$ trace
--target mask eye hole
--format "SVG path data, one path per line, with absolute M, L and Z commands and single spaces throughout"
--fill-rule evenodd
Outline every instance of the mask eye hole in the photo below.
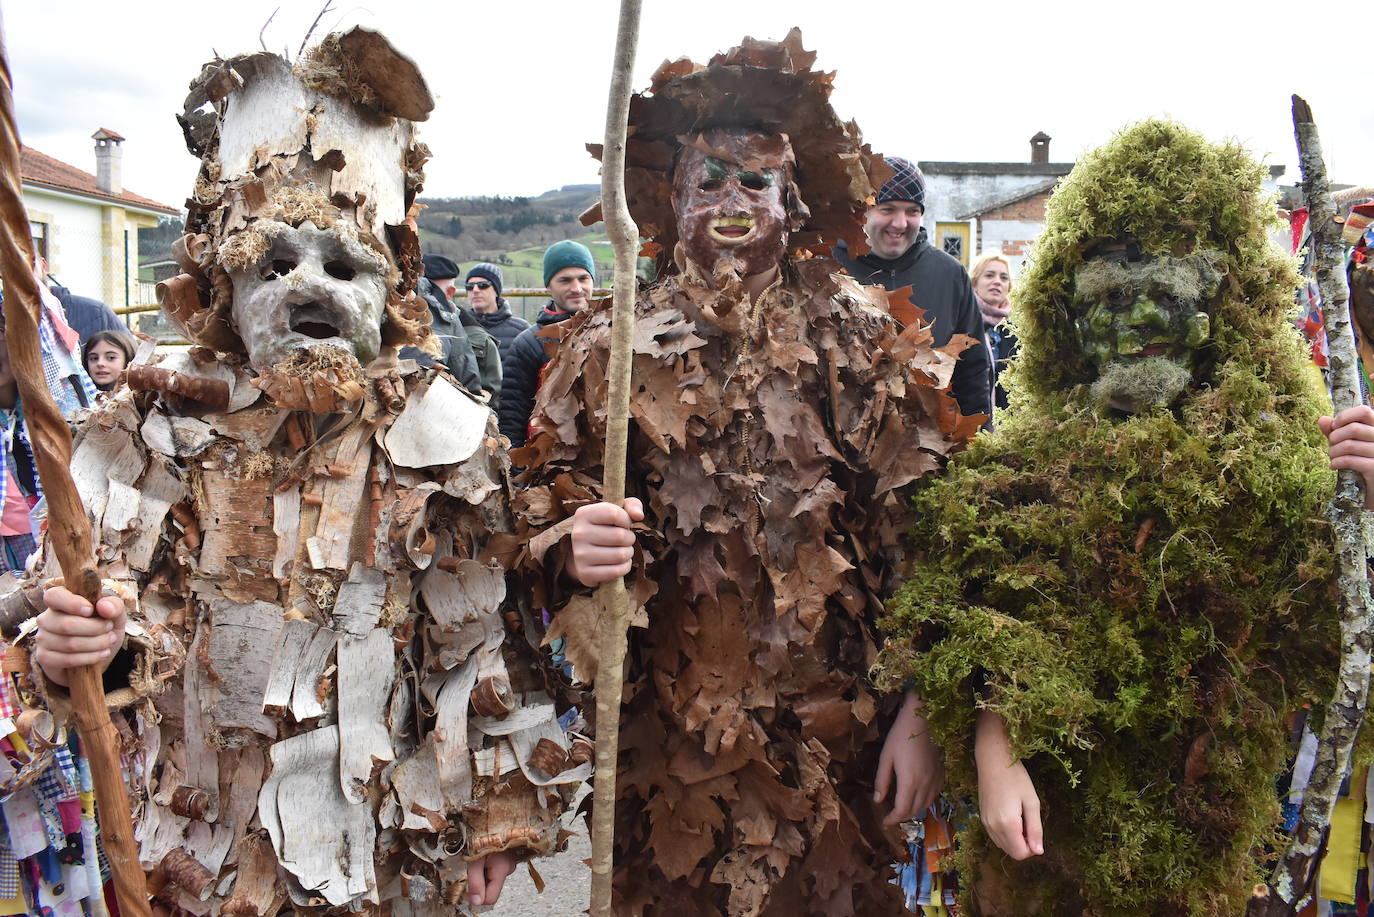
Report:
M 342 261 L 335 260 L 327 262 L 324 266 L 324 270 L 329 276 L 346 281 L 350 281 L 356 276 L 356 270 L 348 264 Z
M 1135 300 L 1135 293 L 1129 290 L 1116 290 L 1109 294 L 1107 298 L 1108 304 L 1114 308 L 1124 308 L 1130 306 Z
M 273 280 L 285 276 L 295 269 L 297 265 L 295 261 L 284 258 L 278 258 L 271 261 L 270 265 L 264 266 L 261 275 L 262 279 L 267 280 Z
M 708 179 L 699 184 L 699 190 L 704 192 L 713 193 L 721 190 L 724 185 L 724 181 L 717 179 Z
M 762 191 L 766 189 L 770 183 L 764 176 L 757 173 L 747 172 L 741 172 L 739 175 L 740 184 L 745 188 L 752 191 Z
M 1182 300 L 1170 293 L 1159 293 L 1154 297 L 1156 304 L 1163 308 L 1170 310 L 1177 310 L 1183 305 Z

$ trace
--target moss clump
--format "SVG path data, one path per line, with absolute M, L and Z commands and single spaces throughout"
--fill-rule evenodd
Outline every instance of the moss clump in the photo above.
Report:
M 1285 316 L 1296 279 L 1291 264 L 1269 246 L 1258 167 L 1233 145 L 1215 146 L 1176 125 L 1153 121 L 1128 130 L 1080 163 L 1051 202 L 1048 225 L 1014 306 L 1024 350 L 1013 378 L 1013 406 L 995 433 L 980 437 L 952 463 L 948 476 L 917 493 L 916 570 L 891 603 L 885 626 L 892 638 L 875 672 L 891 688 L 909 681 L 925 696 L 933 733 L 946 750 L 953 791 L 975 792 L 971 725 L 976 704 L 1000 712 L 1042 798 L 1047 856 L 1016 864 L 997 853 L 976 823 L 960 838 L 965 887 L 1003 896 L 1007 914 L 1202 915 L 1241 913 L 1277 825 L 1276 777 L 1285 765 L 1284 717 L 1300 704 L 1329 697 L 1337 646 L 1330 531 L 1321 514 L 1333 486 L 1316 420 L 1321 405 L 1306 381 L 1301 348 Z M 1069 303 L 1075 270 L 1091 244 L 1130 235 L 1145 251 L 1183 256 L 1204 251 L 1222 278 L 1211 312 L 1213 333 L 1198 380 L 1175 405 L 1130 416 L 1105 414 L 1092 403 L 1093 373 L 1077 347 Z

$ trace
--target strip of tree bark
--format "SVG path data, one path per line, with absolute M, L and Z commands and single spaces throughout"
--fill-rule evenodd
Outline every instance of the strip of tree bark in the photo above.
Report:
M 1357 472 L 1341 470 L 1330 510 L 1337 540 L 1338 582 L 1341 598 L 1342 652 L 1334 695 L 1325 712 L 1318 741 L 1315 764 L 1306 790 L 1298 824 L 1268 884 L 1258 886 L 1247 908 L 1247 917 L 1279 917 L 1293 914 L 1310 892 L 1341 784 L 1348 769 L 1353 746 L 1367 706 L 1372 645 L 1362 485 Z M 1316 127 L 1309 105 L 1295 94 L 1291 102 L 1309 218 L 1314 272 L 1320 294 L 1329 350 L 1334 409 L 1336 413 L 1360 403 L 1357 356 L 1347 305 L 1349 295 L 1344 267 L 1345 251 Z
M 49 542 L 60 563 L 67 586 L 94 604 L 100 593 L 100 580 L 95 568 L 90 526 L 79 494 L 69 472 L 72 450 L 70 431 L 47 388 L 40 349 L 38 328 L 42 307 L 33 267 L 32 243 L 20 183 L 20 145 L 12 95 L 12 82 L 2 28 L 0 25 L 0 271 L 5 279 L 5 330 L 10 357 L 48 509 Z M 129 803 L 120 769 L 117 735 L 107 712 L 99 670 L 92 665 L 72 670 L 70 680 L 74 710 L 83 751 L 90 764 L 96 794 L 98 821 L 111 868 L 121 914 L 125 917 L 147 917 L 149 903 L 134 841 Z
M 629 423 L 638 232 L 628 209 L 624 180 L 627 124 L 640 15 L 640 0 L 621 0 L 616 46 L 605 128 L 601 199 L 606 229 L 615 253 L 611 357 L 608 369 L 607 429 L 603 465 L 603 500 L 619 505 L 624 502 L 627 441 Z M 598 592 L 604 609 L 601 619 L 600 647 L 595 689 L 597 713 L 592 836 L 592 877 L 590 914 L 594 917 L 611 917 L 614 858 L 614 830 L 620 717 L 629 597 L 622 577 L 602 586 Z

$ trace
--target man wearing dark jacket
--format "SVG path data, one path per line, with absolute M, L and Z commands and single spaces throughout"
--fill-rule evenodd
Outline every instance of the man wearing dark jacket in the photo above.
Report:
M 503 274 L 498 266 L 490 263 L 478 263 L 468 270 L 464 284 L 469 305 L 476 320 L 496 341 L 502 361 L 508 359 L 512 344 L 522 331 L 530 327 L 529 322 L 512 314 L 503 295 Z
M 885 160 L 895 173 L 881 188 L 873 206 L 869 208 L 865 230 L 872 252 L 853 259 L 841 239 L 834 248 L 836 260 L 862 284 L 880 284 L 890 291 L 910 285 L 912 303 L 925 312 L 925 320 L 931 323 L 935 347 L 945 346 L 956 332 L 974 338 L 976 343 L 960 353 L 950 387 L 964 415 L 991 414 L 990 370 L 982 316 L 975 302 L 969 276 L 959 261 L 930 245 L 921 222 L 924 213 L 925 185 L 923 173 L 910 161 L 889 155 Z
M 456 358 L 466 363 L 466 358 L 461 355 L 462 344 L 451 339 L 458 337 L 465 339 L 473 359 L 473 370 L 476 374 L 480 388 L 468 386 L 471 391 L 488 393 L 489 403 L 494 407 L 499 397 L 503 375 L 497 344 L 470 312 L 453 299 L 458 266 L 451 258 L 436 254 L 423 255 L 424 278 L 429 284 L 420 283 L 416 289 L 430 301 L 433 331 L 441 338 L 449 355 L 450 370 L 457 376 L 461 370 L 452 366 L 452 360 Z
M 552 299 L 537 318 L 535 327 L 526 328 L 514 340 L 504 365 L 505 373 L 504 393 L 498 411 L 500 431 L 510 440 L 512 447 L 524 446 L 544 365 L 550 359 L 544 349 L 545 336 L 539 332 L 588 307 L 595 282 L 595 265 L 589 249 L 575 241 L 565 240 L 552 245 L 543 256 L 543 276 Z

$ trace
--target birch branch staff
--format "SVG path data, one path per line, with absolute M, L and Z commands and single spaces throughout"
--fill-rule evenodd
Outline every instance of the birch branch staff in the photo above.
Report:
M 1296 828 L 1268 886 L 1259 886 L 1246 911 L 1250 915 L 1290 915 L 1311 889 L 1317 860 L 1325 841 L 1338 793 L 1368 701 L 1371 644 L 1370 599 L 1363 525 L 1364 497 L 1358 472 L 1341 469 L 1330 512 L 1337 540 L 1338 581 L 1341 598 L 1341 656 L 1334 698 L 1327 709 L 1317 747 L 1316 759 Z M 1323 321 L 1328 340 L 1334 415 L 1360 403 L 1357 354 L 1347 306 L 1349 294 L 1344 268 L 1344 248 L 1317 130 L 1309 104 L 1294 94 L 1292 112 L 1303 177 L 1303 191 L 1309 210 L 1314 271 L 1322 300 Z
M 615 253 L 611 354 L 608 373 L 607 426 L 603 470 L 603 499 L 618 506 L 624 502 L 632 361 L 638 232 L 627 205 L 624 180 L 627 125 L 641 4 L 638 0 L 622 0 L 605 129 L 601 198 L 606 229 Z M 592 865 L 591 914 L 595 917 L 608 917 L 611 913 L 616 788 L 620 715 L 629 597 L 622 576 L 598 588 L 603 608 L 598 669 L 596 679 L 596 760 L 592 833 Z
M 4 324 L 17 383 L 42 486 L 48 503 L 50 538 L 69 588 L 94 605 L 100 593 L 100 580 L 95 568 L 90 527 L 82 501 L 68 470 L 72 452 L 70 430 L 45 386 L 38 331 L 41 302 L 34 274 L 32 244 L 20 186 L 20 144 L 14 110 L 11 78 L 3 34 L 0 28 L 0 177 L 0 269 L 9 295 Z M 121 774 L 116 733 L 106 708 L 99 670 L 94 666 L 82 666 L 71 673 L 70 682 L 77 727 L 92 773 L 100 823 L 121 912 L 126 917 L 149 915 L 148 900 L 134 842 L 128 799 Z

